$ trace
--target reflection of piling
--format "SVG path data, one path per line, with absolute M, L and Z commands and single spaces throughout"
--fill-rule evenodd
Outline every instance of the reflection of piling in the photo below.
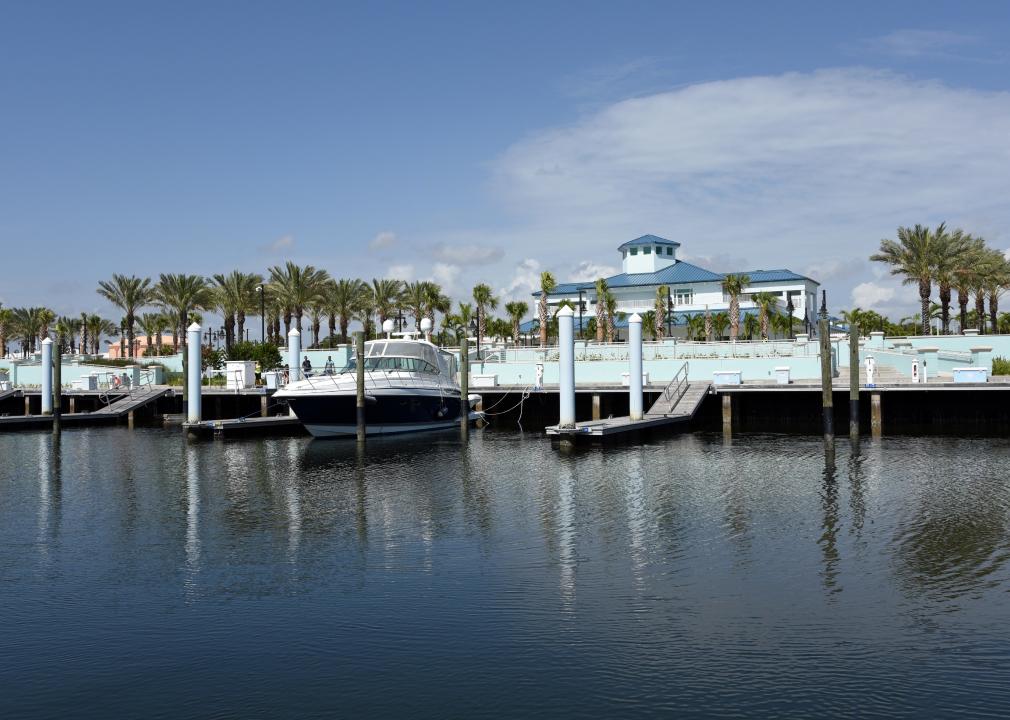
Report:
M 849 344 L 850 348 L 850 377 L 849 422 L 850 437 L 858 438 L 860 430 L 859 419 L 860 406 L 859 391 L 860 386 L 859 379 L 860 362 L 859 355 L 859 328 L 857 323 L 853 322 L 850 326 Z
M 194 322 L 187 330 L 187 354 L 188 358 L 187 371 L 188 396 L 187 419 L 189 423 L 200 423 L 202 418 L 202 358 L 201 353 L 202 349 L 200 341 L 201 326 Z
M 575 388 L 574 365 L 574 341 L 573 310 L 568 306 L 563 306 L 557 314 L 559 331 L 559 389 L 560 409 L 559 428 L 575 428 Z
M 882 434 L 881 396 L 879 392 L 873 392 L 871 395 L 871 433 L 873 438 L 880 438 Z
M 41 344 L 41 415 L 52 415 L 53 389 L 52 385 L 53 377 L 53 344 L 51 338 L 45 337 Z
M 365 442 L 366 432 L 365 405 L 365 341 L 363 332 L 358 330 L 355 334 L 356 376 L 356 436 L 359 443 Z
M 461 429 L 465 435 L 469 428 L 469 373 L 468 350 L 469 346 L 468 339 L 465 335 L 461 340 L 460 347 L 459 383 L 460 385 L 460 417 Z
M 629 414 L 631 421 L 642 420 L 643 416 L 643 398 L 642 375 L 643 366 L 642 353 L 642 319 L 636 312 L 628 319 L 629 339 Z
M 821 367 L 822 399 L 823 430 L 825 437 L 834 437 L 833 415 L 832 360 L 829 331 L 829 323 L 826 305 L 826 293 L 822 291 L 822 304 L 820 312 L 821 317 L 818 326 Z

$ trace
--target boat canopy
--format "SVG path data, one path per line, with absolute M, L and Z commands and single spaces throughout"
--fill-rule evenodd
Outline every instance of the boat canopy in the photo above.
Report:
M 425 343 L 393 340 L 386 341 L 373 341 L 366 344 L 365 370 L 394 370 L 440 374 L 440 365 L 438 355 L 434 347 Z M 340 373 L 356 372 L 356 359 L 352 357 Z

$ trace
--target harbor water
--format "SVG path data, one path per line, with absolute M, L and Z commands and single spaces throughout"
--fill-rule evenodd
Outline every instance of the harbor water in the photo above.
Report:
M 854 447 L 840 438 L 831 454 L 819 438 L 778 435 L 680 435 L 565 454 L 533 434 L 474 430 L 465 444 L 456 432 L 370 441 L 363 453 L 351 442 L 285 438 L 193 442 L 163 428 L 66 430 L 58 444 L 45 432 L 0 435 L 0 718 L 498 717 L 769 717 L 933 716 L 1004 717 L 1010 713 L 1010 444 L 1002 439 L 886 438 Z

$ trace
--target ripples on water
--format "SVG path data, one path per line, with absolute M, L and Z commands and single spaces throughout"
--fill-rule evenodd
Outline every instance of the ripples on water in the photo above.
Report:
M 364 454 L 348 443 L 285 439 L 193 443 L 161 430 L 67 431 L 56 449 L 47 435 L 0 435 L 0 716 L 250 717 L 254 716 L 487 717 L 974 715 L 1006 716 L 1010 710 L 1010 631 L 1008 627 L 1008 443 L 998 440 L 888 439 L 853 450 L 841 440 L 832 458 L 817 438 L 684 436 L 562 455 L 541 438 L 498 432 L 475 433 L 465 447 L 453 433 L 371 442 Z

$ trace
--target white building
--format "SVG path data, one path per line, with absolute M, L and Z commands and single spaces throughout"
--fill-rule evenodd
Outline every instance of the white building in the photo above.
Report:
M 622 256 L 622 273 L 605 279 L 617 302 L 617 328 L 626 328 L 626 317 L 636 312 L 642 314 L 654 310 L 658 287 L 665 286 L 669 289 L 668 312 L 673 336 L 686 337 L 685 321 L 689 317 L 707 312 L 714 315 L 729 310 L 729 298 L 721 288 L 727 274 L 707 270 L 676 258 L 680 243 L 651 235 L 646 235 L 622 244 L 618 249 Z M 819 282 L 785 269 L 772 270 L 744 270 L 733 273 L 750 277 L 740 301 L 741 321 L 748 315 L 759 312 L 750 295 L 760 292 L 768 292 L 778 296 L 778 312 L 785 312 L 791 301 L 793 315 L 805 325 L 816 321 L 816 296 Z M 547 297 L 552 316 L 562 301 L 568 301 L 576 311 L 576 328 L 580 322 L 580 300 L 582 304 L 582 326 L 587 325 L 596 314 L 596 294 L 595 281 L 559 284 Z M 524 331 L 532 331 L 535 325 L 531 322 L 524 325 Z M 541 292 L 532 293 L 538 303 Z

